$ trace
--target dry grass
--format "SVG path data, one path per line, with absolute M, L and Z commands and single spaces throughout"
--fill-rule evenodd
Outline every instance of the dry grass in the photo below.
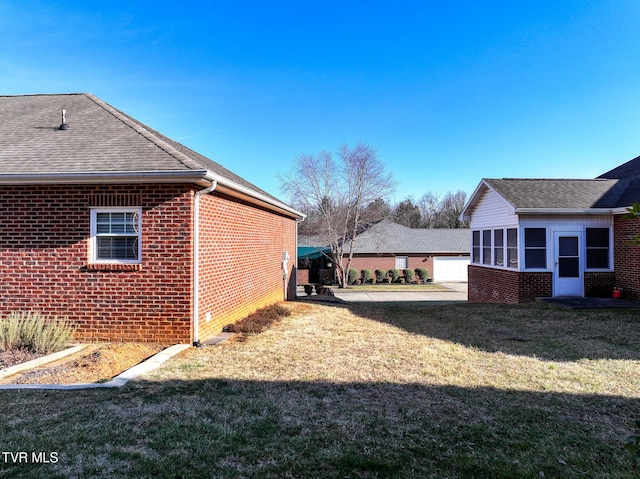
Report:
M 505 322 L 496 318 L 496 312 L 509 307 L 480 307 L 481 314 L 461 315 L 469 312 L 469 306 L 433 306 L 424 311 L 422 305 L 364 306 L 353 308 L 313 305 L 296 303 L 294 316 L 281 322 L 259 336 L 251 338 L 240 346 L 232 342 L 204 350 L 191 350 L 171 366 L 162 369 L 163 379 L 169 379 L 177 367 L 179 380 L 181 361 L 197 361 L 204 365 L 190 378 L 274 381 L 323 381 L 335 383 L 385 383 L 443 385 L 471 388 L 482 387 L 524 391 L 542 391 L 584 394 L 602 394 L 640 397 L 640 390 L 633 373 L 639 373 L 640 347 L 637 328 L 640 324 L 636 316 L 606 318 L 619 313 L 577 313 L 561 311 L 547 306 L 532 306 L 528 308 L 511 308 L 511 317 Z M 453 308 L 461 312 L 455 323 L 447 319 Z M 392 310 L 396 317 L 389 320 L 387 316 Z
M 640 415 L 640 316 L 633 312 L 577 312 L 557 310 L 545 305 L 508 306 L 369 303 L 350 307 L 295 303 L 285 305 L 294 313 L 260 334 L 216 346 L 186 351 L 149 375 L 119 391 L 97 391 L 74 393 L 0 392 L 0 433 L 4 450 L 30 449 L 59 451 L 59 463 L 44 466 L 0 464 L 0 473 L 33 477 L 158 477 L 437 478 L 637 477 L 637 461 L 622 447 L 633 432 L 633 420 Z

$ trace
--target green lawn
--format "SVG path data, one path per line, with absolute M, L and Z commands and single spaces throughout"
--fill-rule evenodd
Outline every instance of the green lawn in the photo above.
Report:
M 0 477 L 53 478 L 155 478 L 387 478 L 638 478 L 640 463 L 623 447 L 633 433 L 633 421 L 640 416 L 640 313 L 625 311 L 567 311 L 540 304 L 517 306 L 407 303 L 342 306 L 289 303 L 295 313 L 260 335 L 242 337 L 215 347 L 187 350 L 158 370 L 118 390 L 60 391 L 0 391 L 0 448 Z M 7 452 L 55 452 L 54 464 L 13 463 Z

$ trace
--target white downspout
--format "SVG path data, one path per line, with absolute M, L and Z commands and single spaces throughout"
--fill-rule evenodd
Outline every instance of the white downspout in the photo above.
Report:
M 297 299 L 298 274 L 298 247 L 299 249 L 298 240 L 298 235 L 299 225 L 306 219 L 306 215 L 301 218 L 296 220 L 295 243 L 295 252 L 294 269 L 295 275 L 294 282 L 296 290 L 296 294 L 294 299 Z
M 217 181 L 212 179 L 212 184 L 208 187 L 202 190 L 197 191 L 194 196 L 193 219 L 193 279 L 192 284 L 193 288 L 192 292 L 193 300 L 192 308 L 193 312 L 192 320 L 193 324 L 193 346 L 197 347 L 201 346 L 199 339 L 199 271 L 200 241 L 199 237 L 200 227 L 200 218 L 199 214 L 200 206 L 200 197 L 214 191 L 217 185 Z

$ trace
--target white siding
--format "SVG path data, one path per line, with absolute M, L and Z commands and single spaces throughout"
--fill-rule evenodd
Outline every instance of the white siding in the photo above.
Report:
M 505 199 L 493 190 L 486 189 L 477 203 L 472 212 L 470 229 L 492 228 L 497 227 L 518 224 L 518 218 L 513 209 Z
M 605 227 L 613 225 L 613 217 L 610 215 L 524 215 L 520 217 L 520 225 L 523 227 L 543 227 L 558 231 L 565 230 L 581 230 L 585 227 Z

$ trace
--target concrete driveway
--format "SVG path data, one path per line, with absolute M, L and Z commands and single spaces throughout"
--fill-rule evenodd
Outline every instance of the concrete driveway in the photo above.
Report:
M 332 290 L 336 298 L 346 302 L 386 302 L 409 301 L 467 301 L 467 283 L 438 283 L 442 286 L 448 288 L 446 291 L 401 291 L 397 292 L 379 291 L 365 291 L 337 289 Z

